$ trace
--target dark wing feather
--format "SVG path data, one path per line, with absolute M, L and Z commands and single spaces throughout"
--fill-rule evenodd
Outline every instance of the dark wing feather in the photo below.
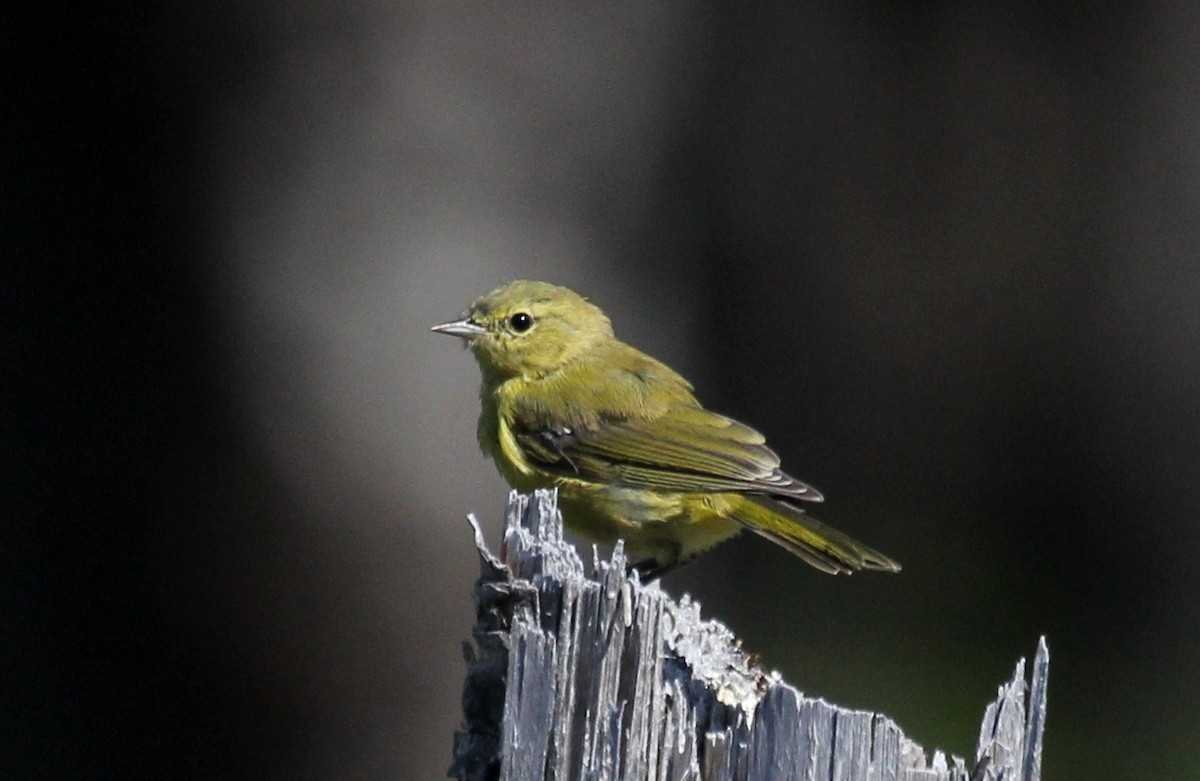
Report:
M 632 487 L 681 492 L 720 492 L 739 491 L 772 495 L 785 500 L 822 501 L 820 492 L 780 471 L 778 456 L 765 445 L 763 436 L 750 427 L 698 407 L 679 405 L 652 419 L 607 420 L 588 427 L 561 426 L 514 432 L 527 457 L 549 471 L 582 479 L 616 483 Z

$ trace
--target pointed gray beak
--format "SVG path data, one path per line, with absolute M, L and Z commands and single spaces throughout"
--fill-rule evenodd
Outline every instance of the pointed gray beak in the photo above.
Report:
M 481 335 L 487 332 L 485 328 L 472 321 L 468 317 L 461 320 L 452 321 L 433 326 L 431 331 L 455 336 L 466 339 Z

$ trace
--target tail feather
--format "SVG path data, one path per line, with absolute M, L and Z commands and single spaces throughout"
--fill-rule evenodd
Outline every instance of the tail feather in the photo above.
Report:
M 752 531 L 776 543 L 798 556 L 817 569 L 833 574 L 849 573 L 864 569 L 897 572 L 902 568 L 897 562 L 823 523 L 797 508 L 763 499 L 743 497 L 730 517 Z

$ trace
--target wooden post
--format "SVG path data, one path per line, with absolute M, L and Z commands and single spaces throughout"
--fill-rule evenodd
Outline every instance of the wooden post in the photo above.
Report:
M 500 558 L 487 551 L 476 520 L 471 518 L 483 570 L 475 590 L 478 609 L 473 644 L 464 644 L 468 668 L 463 697 L 464 725 L 455 736 L 452 776 L 465 781 L 565 781 L 569 779 L 764 781 L 1039 781 L 1049 656 L 1044 638 L 1039 642 L 1027 698 L 1024 658 L 985 711 L 974 763 L 936 751 L 930 757 L 886 716 L 843 708 L 804 695 L 754 664 L 725 625 L 700 618 L 699 607 L 686 596 L 676 603 L 655 585 L 644 586 L 627 574 L 624 554 L 619 544 L 609 561 L 595 561 L 589 575 L 574 549 L 564 541 L 554 492 L 538 491 L 533 497 L 511 494 Z

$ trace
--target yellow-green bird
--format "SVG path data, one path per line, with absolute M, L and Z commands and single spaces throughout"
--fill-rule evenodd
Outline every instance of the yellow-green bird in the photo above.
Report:
M 897 572 L 901 567 L 891 559 L 805 514 L 798 503 L 823 501 L 820 492 L 780 471 L 780 461 L 759 432 L 727 417 L 705 410 L 694 397 L 692 385 L 669 367 L 615 337 L 609 318 L 597 307 L 570 289 L 538 281 L 515 281 L 476 300 L 462 319 L 433 326 L 433 331 L 461 337 L 474 354 L 482 372 L 478 442 L 510 485 L 521 492 L 556 486 L 565 525 L 606 544 L 622 538 L 644 580 L 653 579 L 689 561 L 716 544 L 749 529 L 788 549 L 816 568 L 833 574 L 869 569 Z

